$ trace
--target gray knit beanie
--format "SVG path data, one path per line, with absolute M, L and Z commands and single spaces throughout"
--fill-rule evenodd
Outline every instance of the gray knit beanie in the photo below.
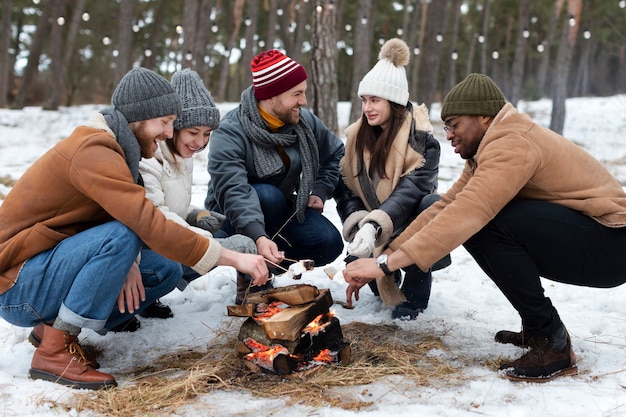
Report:
M 136 67 L 129 71 L 121 80 L 117 86 L 112 96 L 112 104 L 114 108 L 121 112 L 129 123 L 139 121 L 147 120 L 170 115 L 180 115 L 181 109 L 181 100 L 167 80 L 157 73 L 142 67 Z
M 502 108 L 506 102 L 504 95 L 500 88 L 495 84 L 491 78 L 483 74 L 478 74 L 474 73 L 469 75 L 462 81 L 453 87 L 444 98 L 441 113 L 442 121 L 451 116 L 467 115 L 486 116 L 495 116 Z
M 182 115 L 174 121 L 174 129 L 179 130 L 190 127 L 199 126 L 206 126 L 214 130 L 218 128 L 220 120 L 220 114 L 210 93 L 205 86 L 197 72 L 189 69 L 184 69 L 181 71 L 176 72 L 172 78 L 171 84 L 180 97 L 182 102 Z

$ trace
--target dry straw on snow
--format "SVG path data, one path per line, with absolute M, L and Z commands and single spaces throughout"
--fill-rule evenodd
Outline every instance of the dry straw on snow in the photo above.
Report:
M 224 343 L 212 342 L 206 352 L 185 351 L 163 356 L 149 366 L 139 367 L 119 376 L 120 386 L 111 390 L 77 394 L 72 404 L 65 404 L 79 411 L 89 411 L 114 416 L 143 415 L 169 415 L 183 405 L 190 405 L 196 396 L 218 390 L 229 391 L 246 391 L 256 396 L 266 398 L 284 398 L 288 404 L 298 403 L 309 406 L 331 406 L 357 410 L 370 406 L 372 402 L 362 400 L 359 394 L 348 394 L 332 387 L 347 387 L 364 386 L 378 380 L 394 376 L 403 379 L 405 386 L 430 386 L 449 383 L 449 377 L 457 371 L 440 353 L 446 351 L 443 343 L 436 337 L 417 335 L 393 325 L 371 325 L 360 323 L 351 323 L 342 327 L 345 339 L 351 343 L 352 351 L 350 364 L 319 367 L 312 371 L 283 376 L 251 373 L 235 352 L 236 337 L 222 334 L 219 339 L 228 341 Z M 368 387 L 359 387 L 364 393 Z

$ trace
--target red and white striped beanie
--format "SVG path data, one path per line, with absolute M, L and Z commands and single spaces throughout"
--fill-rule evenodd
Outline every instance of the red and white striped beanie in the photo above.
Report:
M 278 50 L 274 49 L 269 51 L 264 51 L 255 56 L 251 62 L 254 90 L 257 100 L 264 100 L 278 95 L 292 88 L 308 78 L 307 74 L 304 67 Z

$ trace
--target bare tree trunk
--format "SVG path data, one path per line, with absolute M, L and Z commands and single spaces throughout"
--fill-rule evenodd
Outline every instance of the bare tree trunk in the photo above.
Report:
M 537 87 L 539 92 L 544 96 L 548 90 L 546 83 L 550 65 L 550 55 L 551 45 L 553 44 L 560 15 L 563 8 L 564 0 L 555 0 L 554 7 L 545 41 L 543 43 L 543 50 L 537 76 Z
M 373 8 L 372 6 L 373 0 L 359 0 L 358 8 L 359 12 L 355 23 L 352 74 L 352 80 L 350 89 L 351 105 L 351 109 L 349 123 L 356 121 L 362 114 L 361 100 L 358 94 L 358 86 L 365 74 L 369 71 L 371 64 L 371 55 L 374 25 L 369 22 L 374 22 L 374 17 L 372 13 Z
M 489 28 L 489 21 L 490 17 L 491 7 L 492 0 L 485 0 L 483 16 L 483 23 L 482 30 L 481 34 L 483 41 L 481 45 L 480 58 L 481 58 L 480 65 L 480 72 L 487 75 L 487 53 L 488 55 L 487 43 Z
M 158 1 L 154 11 L 154 22 L 151 26 L 151 29 L 148 36 L 149 42 L 147 49 L 151 52 L 144 56 L 141 63 L 143 67 L 151 69 L 155 68 L 156 64 L 156 55 L 154 52 L 156 48 L 159 37 L 158 34 L 161 30 L 162 24 L 164 19 L 167 2 L 163 1 Z M 118 79 L 114 82 L 117 83 Z
M 552 116 L 550 124 L 550 129 L 558 133 L 563 133 L 566 109 L 565 104 L 567 96 L 567 88 L 569 69 L 571 63 L 573 50 L 576 42 L 576 38 L 579 25 L 582 6 L 582 0 L 568 0 L 568 15 L 563 23 L 563 27 L 562 36 L 557 55 L 556 74 L 559 74 L 556 78 L 552 101 Z
M 182 68 L 189 68 L 195 70 L 196 68 L 196 57 L 194 54 L 194 48 L 197 36 L 200 5 L 200 0 L 184 0 L 183 21 L 183 38 L 184 40 L 183 47 Z
M 20 109 L 24 108 L 27 92 L 34 78 L 38 71 L 39 60 L 44 41 L 49 34 L 49 20 L 54 8 L 54 2 L 48 1 L 45 6 L 41 15 L 38 21 L 37 28 L 29 51 L 27 64 L 24 70 L 20 86 L 17 93 L 15 100 L 12 107 L 16 109 Z
M 75 46 L 83 14 L 85 8 L 86 0 L 77 0 L 73 6 L 73 11 L 65 41 L 64 48 L 63 46 L 64 52 L 62 64 L 62 69 L 64 76 L 64 83 L 65 105 L 68 106 L 72 104 L 73 93 L 76 89 L 76 83 L 74 78 L 77 78 L 76 74 L 70 70 L 72 63 L 72 59 L 75 55 Z
M 118 54 L 115 75 L 115 82 L 117 82 L 131 69 L 133 64 L 132 59 L 132 46 L 133 42 L 132 35 L 133 34 L 132 30 L 136 0 L 123 0 L 121 4 L 120 14 L 118 24 L 118 34 L 117 46 Z
M 259 16 L 259 6 L 258 1 L 248 0 L 246 4 L 246 16 L 244 22 L 246 24 L 245 35 L 245 49 L 243 49 L 241 58 L 238 67 L 240 90 L 247 88 L 252 82 L 252 76 L 250 68 L 250 63 L 257 51 L 254 38 L 257 31 Z
M 447 78 L 447 81 L 444 87 L 444 91 L 448 91 L 457 83 L 457 58 L 452 56 L 452 54 L 458 54 L 457 49 L 457 45 L 461 10 L 460 7 L 463 0 L 454 0 L 452 4 L 453 6 L 453 18 L 452 33 L 450 43 L 450 50 L 447 58 L 449 63 Z
M 11 32 L 12 4 L 12 0 L 2 0 L 2 16 L 0 22 L 2 30 L 1 34 L 2 38 L 0 46 L 0 108 L 6 107 L 8 100 L 8 93 L 10 89 L 9 85 L 12 73 L 13 73 L 9 51 L 11 40 Z
M 527 37 L 524 36 L 524 31 L 529 31 L 529 14 L 530 0 L 520 0 L 519 4 L 518 23 L 518 28 L 514 58 L 513 62 L 511 88 L 510 93 L 508 98 L 511 103 L 516 106 L 521 97 L 525 63 L 525 59 L 527 52 Z
M 337 114 L 338 88 L 336 74 L 337 52 L 337 43 L 335 29 L 336 16 L 333 0 L 316 0 L 316 12 L 313 23 L 311 63 L 312 98 L 310 105 L 314 112 L 330 130 L 336 133 L 338 129 Z
M 51 26 L 51 34 L 49 47 L 50 51 L 49 54 L 51 62 L 46 85 L 46 95 L 42 107 L 45 110 L 57 110 L 61 102 L 61 95 L 64 88 L 64 79 L 62 65 L 63 36 L 62 31 L 62 25 L 58 24 L 55 18 L 63 15 L 64 11 L 64 0 L 49 0 L 54 4 L 53 19 Z
M 417 43 L 418 53 L 413 61 L 411 75 L 409 82 L 410 82 L 410 90 L 416 95 L 413 97 L 418 97 L 421 93 L 419 90 L 419 75 L 422 58 L 422 53 L 424 46 L 424 41 L 426 34 L 429 1 L 421 0 L 420 1 L 422 5 L 421 10 L 421 23 L 420 23 L 418 39 Z
M 222 101 L 226 100 L 226 95 L 229 75 L 230 73 L 229 69 L 230 65 L 230 53 L 240 28 L 242 13 L 243 15 L 244 0 L 236 0 L 232 3 L 232 12 L 230 21 L 232 24 L 232 29 L 226 44 L 225 43 L 226 52 L 221 61 L 220 68 L 219 81 L 215 96 L 216 100 Z
M 423 49 L 423 58 L 422 63 L 426 64 L 420 68 L 419 88 L 421 101 L 430 109 L 437 91 L 439 70 L 441 59 L 441 47 L 442 43 L 437 40 L 437 35 L 442 32 L 441 28 L 445 27 L 446 12 L 449 0 L 438 0 L 431 3 L 428 12 L 428 22 L 426 36 L 426 43 Z
M 195 68 L 200 76 L 210 88 L 212 88 L 208 75 L 209 61 L 212 57 L 208 55 L 210 47 L 211 10 L 214 4 L 214 0 L 201 0 L 200 4 L 198 26 L 195 43 L 194 48 L 193 46 L 195 61 Z
M 266 5 L 266 10 L 268 18 L 267 37 L 265 41 L 265 45 L 264 49 L 269 50 L 274 49 L 275 34 L 276 30 L 277 20 L 277 14 L 276 14 L 279 4 L 279 0 L 265 0 L 264 2 Z

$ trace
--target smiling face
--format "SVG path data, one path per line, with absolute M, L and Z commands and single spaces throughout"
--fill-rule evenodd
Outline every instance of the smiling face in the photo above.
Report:
M 389 101 L 376 96 L 370 96 L 366 95 L 361 97 L 362 101 L 362 110 L 370 126 L 379 126 L 384 130 L 391 116 L 391 106 Z
M 176 152 L 183 158 L 190 158 L 196 153 L 203 150 L 207 145 L 209 141 L 211 132 L 211 128 L 204 126 L 194 126 L 192 127 L 185 128 L 176 132 L 174 139 L 174 144 Z
M 145 158 L 151 158 L 158 147 L 158 141 L 173 137 L 173 122 L 177 117 L 175 114 L 142 121 L 133 122 L 129 124 L 131 130 L 134 134 L 140 146 L 141 152 L 141 156 Z
M 299 122 L 300 112 L 300 108 L 307 105 L 306 93 L 307 85 L 307 81 L 303 81 L 290 89 L 278 95 L 262 101 L 261 102 L 263 109 L 283 122 L 287 124 L 296 124 Z
M 459 154 L 464 159 L 470 159 L 475 156 L 481 141 L 487 129 L 490 125 L 493 119 L 492 117 L 484 116 L 450 116 L 444 122 L 447 134 L 446 138 L 450 140 L 455 152 Z

